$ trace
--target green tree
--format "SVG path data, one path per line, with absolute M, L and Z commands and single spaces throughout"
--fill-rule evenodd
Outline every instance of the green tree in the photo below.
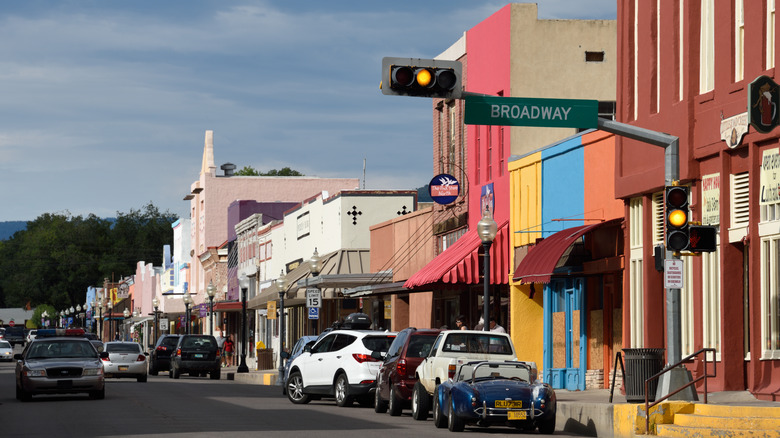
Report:
M 251 166 L 244 166 L 243 168 L 235 172 L 235 175 L 240 176 L 260 176 L 260 173 L 255 169 Z
M 251 166 L 244 166 L 242 169 L 235 172 L 235 175 L 240 176 L 305 176 L 301 172 L 294 170 L 289 167 L 285 167 L 279 170 L 275 169 L 270 170 L 267 172 L 261 172 L 255 169 Z

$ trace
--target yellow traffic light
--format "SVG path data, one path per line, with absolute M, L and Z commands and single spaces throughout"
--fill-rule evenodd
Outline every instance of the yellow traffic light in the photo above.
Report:
M 686 224 L 687 220 L 687 214 L 683 211 L 678 209 L 674 209 L 676 210 L 671 211 L 668 216 L 668 220 L 669 224 L 675 227 L 682 227 Z
M 458 61 L 448 61 L 432 59 L 406 58 L 397 58 L 383 57 L 381 89 L 383 94 L 409 96 L 450 99 L 458 99 L 462 97 L 463 90 L 462 81 L 462 64 Z

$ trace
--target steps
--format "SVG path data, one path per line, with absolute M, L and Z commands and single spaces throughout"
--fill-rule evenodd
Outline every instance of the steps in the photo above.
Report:
M 692 413 L 676 413 L 673 418 L 673 424 L 656 424 L 656 435 L 667 437 L 743 437 L 780 438 L 780 407 L 715 405 L 696 403 Z

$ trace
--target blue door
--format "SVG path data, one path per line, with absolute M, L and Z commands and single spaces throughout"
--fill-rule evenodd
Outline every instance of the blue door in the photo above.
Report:
M 557 389 L 578 390 L 585 390 L 586 352 L 586 341 L 584 303 L 584 278 L 567 278 L 565 279 L 554 279 L 545 287 L 544 300 L 544 360 L 545 380 Z

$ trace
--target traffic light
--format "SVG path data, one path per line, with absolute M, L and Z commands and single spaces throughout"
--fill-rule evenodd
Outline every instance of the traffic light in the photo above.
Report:
M 688 249 L 690 241 L 689 236 L 689 226 L 688 221 L 689 211 L 688 207 L 689 189 L 687 186 L 666 186 L 665 191 L 666 242 L 667 249 L 674 251 L 682 251 Z
M 713 226 L 691 225 L 689 227 L 689 243 L 688 250 L 692 252 L 712 252 L 716 251 L 717 243 L 717 227 Z
M 446 61 L 430 59 L 384 57 L 382 64 L 382 76 L 381 89 L 383 94 L 452 99 L 462 98 L 462 64 L 458 61 Z

